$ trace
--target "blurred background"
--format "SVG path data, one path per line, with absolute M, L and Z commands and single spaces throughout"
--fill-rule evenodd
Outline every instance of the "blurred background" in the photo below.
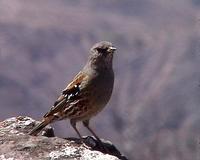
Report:
M 128 157 L 133 160 L 200 160 L 200 154 L 200 47 L 200 0 L 176 0 L 172 1 L 160 0 L 125 0 L 121 1 L 107 0 L 67 0 L 30 1 L 24 0 L 0 0 L 0 120 L 19 115 L 26 115 L 38 120 L 46 113 L 59 95 L 61 91 L 86 62 L 90 47 L 95 43 L 102 40 L 111 41 L 118 49 L 114 59 L 114 67 L 116 75 L 114 92 L 108 106 L 95 118 L 91 121 L 91 125 L 100 137 L 111 141 Z M 77 136 L 67 120 L 54 124 L 56 135 L 62 137 Z M 81 125 L 77 125 L 83 135 L 89 135 L 88 131 Z

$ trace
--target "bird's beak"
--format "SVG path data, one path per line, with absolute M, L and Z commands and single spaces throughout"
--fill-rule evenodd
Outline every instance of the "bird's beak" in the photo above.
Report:
M 116 48 L 112 46 L 110 47 L 109 47 L 108 51 L 114 53 L 116 50 Z

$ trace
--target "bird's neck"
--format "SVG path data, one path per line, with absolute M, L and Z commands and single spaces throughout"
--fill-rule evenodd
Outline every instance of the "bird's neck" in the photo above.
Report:
M 107 61 L 104 60 L 99 58 L 93 57 L 89 57 L 88 61 L 86 65 L 88 68 L 91 68 L 98 71 L 98 70 L 102 71 L 100 70 L 112 70 L 113 66 L 112 59 L 107 59 Z

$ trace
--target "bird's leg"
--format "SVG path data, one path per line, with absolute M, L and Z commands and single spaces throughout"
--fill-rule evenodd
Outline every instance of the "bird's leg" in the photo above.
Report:
M 83 120 L 83 125 L 90 131 L 97 140 L 98 141 L 101 143 L 102 143 L 100 139 L 95 133 L 89 126 L 89 120 L 85 120 L 84 122 Z
M 109 153 L 111 152 L 107 149 L 106 145 L 105 147 L 104 145 L 100 139 L 95 133 L 89 126 L 89 120 L 85 120 L 84 122 L 83 120 L 83 125 L 90 131 L 97 140 L 99 144 L 102 151 L 104 151 L 104 153 Z
M 88 146 L 84 143 L 84 139 L 82 137 L 80 133 L 76 127 L 76 121 L 72 119 L 70 121 L 71 125 L 74 129 L 80 138 L 81 141 L 84 146 L 89 149 Z
M 71 125 L 74 129 L 80 138 L 82 142 L 83 140 L 81 134 L 79 132 L 76 127 L 76 121 L 72 119 L 71 118 L 70 123 Z

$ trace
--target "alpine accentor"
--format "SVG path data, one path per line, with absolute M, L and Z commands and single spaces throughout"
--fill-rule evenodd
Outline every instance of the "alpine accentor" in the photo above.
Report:
M 98 136 L 94 132 L 89 126 L 89 120 L 103 109 L 109 100 L 111 96 L 113 88 L 114 80 L 114 75 L 112 65 L 113 58 L 113 54 L 116 49 L 111 43 L 106 41 L 101 42 L 97 43 L 91 48 L 90 53 L 88 60 L 86 64 L 80 72 L 76 75 L 72 81 L 62 92 L 62 93 L 56 101 L 48 113 L 45 114 L 41 123 L 31 130 L 29 134 L 32 135 L 36 135 L 47 125 L 58 120 L 69 119 L 72 126 L 78 134 L 80 138 L 82 138 L 79 132 L 76 127 L 76 122 L 82 121 L 84 126 L 94 135 L 97 140 L 99 140 Z

